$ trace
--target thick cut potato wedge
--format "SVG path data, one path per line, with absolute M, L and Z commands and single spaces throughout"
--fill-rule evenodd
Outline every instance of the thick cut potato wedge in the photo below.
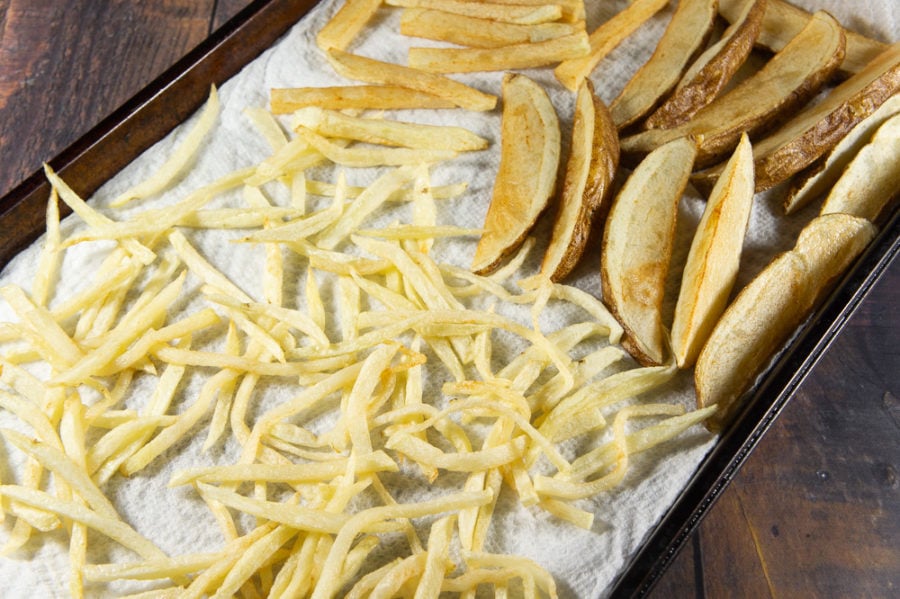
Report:
M 680 126 L 669 129 L 651 129 L 620 140 L 623 153 L 632 154 L 644 153 L 678 137 L 689 135 L 695 137 L 698 143 L 697 167 L 712 165 L 735 148 L 741 134 L 745 131 L 751 136 L 773 126 L 780 120 L 804 104 L 824 85 L 840 64 L 844 54 L 845 39 L 842 28 L 829 14 L 820 11 L 796 37 L 767 63 L 759 72 L 697 112 L 691 120 Z
M 822 214 L 833 213 L 845 213 L 864 218 L 874 222 L 889 203 L 900 194 L 900 114 L 891 117 L 880 126 L 869 144 L 862 148 L 846 169 L 830 192 L 822 207 Z
M 487 274 L 499 267 L 503 260 L 521 244 L 554 192 L 560 153 L 560 133 L 558 117 L 548 96 L 541 86 L 524 75 L 513 74 L 505 76 L 502 87 L 503 107 L 501 126 L 501 156 L 490 204 L 484 222 L 484 232 L 476 248 L 471 269 L 478 274 Z
M 433 95 L 451 102 L 456 106 L 475 111 L 489 111 L 495 107 L 497 98 L 444 76 L 345 52 L 334 48 L 326 50 L 326 56 L 332 66 L 340 75 L 354 80 L 383 85 L 393 85 L 407 88 Z
M 643 365 L 660 365 L 665 359 L 665 332 L 662 320 L 662 307 L 674 236 L 678 203 L 687 184 L 696 153 L 696 146 L 690 138 L 679 138 L 650 153 L 637 167 L 625 183 L 612 205 L 605 227 L 601 258 L 602 299 L 626 331 L 622 346 Z
M 744 237 L 746 232 L 753 201 L 754 178 L 752 150 L 749 139 L 745 134 L 710 196 L 693 239 L 684 269 L 672 327 L 672 349 L 679 368 L 687 368 L 694 364 L 705 342 L 726 306 L 738 272 Z
M 812 15 L 804 10 L 784 0 L 768 0 L 766 12 L 758 39 L 757 44 L 776 52 L 780 51 L 808 22 Z M 886 44 L 845 29 L 847 40 L 846 54 L 840 68 L 842 72 L 855 73 L 862 69 L 878 55 L 886 49 Z M 719 0 L 719 13 L 732 24 L 740 17 L 743 0 Z
M 722 316 L 699 356 L 695 370 L 695 383 L 698 405 L 703 407 L 717 404 L 720 408 L 707 424 L 711 430 L 719 430 L 735 412 L 739 404 L 738 400 L 747 390 L 775 353 L 788 339 L 840 275 L 874 237 L 875 227 L 867 220 L 842 213 L 817 217 L 803 229 L 794 248 L 780 255 L 743 289 Z
M 667 0 L 635 0 L 626 7 L 592 32 L 589 37 L 590 51 L 586 57 L 567 60 L 558 65 L 554 71 L 556 78 L 567 88 L 572 91 L 576 91 L 581 80 L 589 76 L 594 69 L 609 53 L 659 11 L 668 4 Z
M 813 163 L 832 148 L 859 122 L 873 112 L 889 98 L 900 90 L 900 41 L 891 46 L 868 66 L 836 87 L 820 102 L 801 111 L 779 129 L 755 143 L 754 150 L 757 192 L 763 191 L 785 180 Z M 693 181 L 696 187 L 702 191 L 709 190 L 721 171 L 721 167 L 715 167 L 696 174 Z
M 748 0 L 741 16 L 723 34 L 721 39 L 701 54 L 686 72 L 673 92 L 645 122 L 644 126 L 649 129 L 658 128 L 670 128 L 686 122 L 700 109 L 714 100 L 724 88 L 747 59 L 759 33 L 766 5 L 766 0 Z
M 855 125 L 849 133 L 834 146 L 825 158 L 795 176 L 784 202 L 785 214 L 792 214 L 815 199 L 826 194 L 841 175 L 844 169 L 864 145 L 869 142 L 873 134 L 885 120 L 900 112 L 900 95 L 894 95 L 883 104 L 873 113 Z
M 589 52 L 590 47 L 587 34 L 582 30 L 573 34 L 537 42 L 528 42 L 495 48 L 437 48 L 415 47 L 408 49 L 408 63 L 410 67 L 433 73 L 453 73 L 508 70 L 515 69 L 535 68 L 557 63 L 567 59 L 584 56 Z
M 652 56 L 634 75 L 609 106 L 614 121 L 619 129 L 626 127 L 648 114 L 669 91 L 673 89 L 690 63 L 705 45 L 715 23 L 717 0 L 681 0 Z
M 604 210 L 604 204 L 611 191 L 619 159 L 617 132 L 606 107 L 596 95 L 589 80 L 583 80 L 576 99 L 571 148 L 566 167 L 565 177 L 551 239 L 542 263 L 541 272 L 555 282 L 563 279 L 570 273 L 582 256 L 596 215 L 602 217 Z

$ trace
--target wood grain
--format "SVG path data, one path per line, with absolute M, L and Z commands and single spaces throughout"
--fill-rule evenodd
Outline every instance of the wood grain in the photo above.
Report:
M 653 597 L 889 597 L 897 594 L 900 577 L 900 348 L 897 343 L 900 266 L 894 263 L 866 299 L 656 587 Z M 250 3 L 246 0 L 0 0 L 0 195 L 93 126 Z

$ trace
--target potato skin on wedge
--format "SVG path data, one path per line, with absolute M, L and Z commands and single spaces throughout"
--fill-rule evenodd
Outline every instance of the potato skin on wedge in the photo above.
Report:
M 844 56 L 845 38 L 842 27 L 826 12 L 818 11 L 803 30 L 780 52 L 771 58 L 761 70 L 696 113 L 692 119 L 682 125 L 669 129 L 652 129 L 621 139 L 620 144 L 623 153 L 639 155 L 675 138 L 687 135 L 695 136 L 698 143 L 697 167 L 704 167 L 714 164 L 734 149 L 742 133 L 746 131 L 752 137 L 775 126 L 795 110 L 803 106 L 828 80 L 836 70 Z
M 900 41 L 891 46 L 863 69 L 836 87 L 820 102 L 797 113 L 780 128 L 754 144 L 757 193 L 771 188 L 813 163 L 837 144 L 858 123 L 876 110 L 893 95 L 900 91 Z M 695 174 L 692 180 L 698 190 L 705 192 L 709 190 L 721 171 L 721 165 Z
M 745 134 L 710 196 L 691 244 L 684 270 L 672 328 L 672 350 L 679 368 L 687 368 L 694 364 L 700 351 L 726 306 L 738 272 L 744 237 L 747 229 L 753 201 L 754 178 L 752 149 L 748 138 Z
M 551 239 L 542 262 L 541 273 L 555 282 L 561 281 L 573 270 L 583 254 L 596 216 L 602 219 L 608 209 L 604 205 L 611 192 L 619 160 L 618 134 L 607 108 L 594 92 L 593 84 L 585 78 L 580 85 L 576 99 L 571 148 L 566 167 L 566 171 Z
M 686 122 L 704 106 L 713 101 L 725 87 L 750 54 L 759 33 L 766 8 L 766 0 L 751 0 L 736 21 L 723 34 L 721 39 L 702 54 L 686 72 L 672 93 L 644 122 L 644 127 L 648 129 L 675 127 Z
M 610 105 L 610 112 L 618 128 L 622 129 L 637 121 L 650 112 L 677 83 L 684 71 L 697 54 L 702 51 L 714 25 L 717 9 L 717 0 L 680 0 L 670 22 L 650 59 L 637 71 Z
M 505 259 L 519 247 L 554 193 L 560 154 L 560 133 L 558 117 L 548 96 L 541 86 L 524 75 L 514 74 L 505 76 L 503 83 L 503 109 L 501 125 L 501 158 L 491 200 L 484 222 L 484 232 L 475 250 L 471 270 L 478 274 L 487 274 L 497 269 Z
M 698 406 L 704 407 L 717 404 L 720 408 L 706 424 L 710 430 L 720 430 L 739 407 L 738 400 L 747 390 L 775 353 L 787 340 L 844 271 L 874 237 L 876 228 L 868 220 L 844 214 L 818 216 L 803 229 L 794 248 L 778 256 L 742 290 L 720 319 L 698 358 L 695 370 L 695 384 Z
M 606 221 L 601 253 L 601 298 L 626 331 L 622 345 L 641 365 L 660 365 L 665 359 L 665 334 L 662 318 L 662 307 L 675 230 L 677 207 L 687 183 L 696 153 L 696 146 L 690 138 L 679 138 L 653 151 L 637 166 L 616 197 Z

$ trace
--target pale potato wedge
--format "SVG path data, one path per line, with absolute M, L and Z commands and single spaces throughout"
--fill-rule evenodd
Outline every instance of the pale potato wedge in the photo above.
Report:
M 696 113 L 687 123 L 668 129 L 652 129 L 621 139 L 622 153 L 640 154 L 651 150 L 675 138 L 687 135 L 695 137 L 698 143 L 697 167 L 712 165 L 733 150 L 744 131 L 751 136 L 773 126 L 807 102 L 828 80 L 840 64 L 844 54 L 845 39 L 842 27 L 829 15 L 821 10 L 793 40 L 758 72 Z
M 752 148 L 748 137 L 744 133 L 736 150 L 710 196 L 693 239 L 684 269 L 672 327 L 672 350 L 679 368 L 688 368 L 694 364 L 705 342 L 725 308 L 737 276 L 744 238 L 747 228 L 754 196 L 754 178 Z
M 870 142 L 862 148 L 843 173 L 824 202 L 821 213 L 845 213 L 875 221 L 890 202 L 900 194 L 900 113 L 891 117 L 880 126 Z
M 760 45 L 774 52 L 780 51 L 806 24 L 812 15 L 808 12 L 784 0 L 768 0 L 766 12 L 757 42 Z M 842 72 L 855 73 L 862 69 L 878 55 L 886 49 L 886 44 L 845 29 L 847 40 L 847 50 L 840 68 Z M 743 0 L 719 0 L 719 13 L 732 24 L 740 16 Z
M 698 359 L 695 370 L 695 384 L 698 406 L 704 407 L 717 404 L 720 408 L 706 424 L 712 430 L 720 430 L 739 407 L 739 399 L 748 389 L 775 353 L 798 327 L 836 280 L 874 237 L 875 227 L 865 219 L 843 214 L 831 214 L 816 218 L 803 229 L 794 248 L 780 255 L 741 291 L 719 320 Z
M 883 104 L 873 113 L 855 125 L 831 150 L 825 157 L 795 176 L 784 202 L 785 214 L 792 214 L 815 199 L 827 193 L 841 175 L 844 169 L 864 145 L 868 143 L 876 130 L 885 120 L 900 112 L 900 95 L 894 95 Z
M 779 129 L 755 143 L 754 150 L 757 192 L 770 188 L 810 165 L 836 145 L 856 124 L 873 112 L 889 98 L 900 90 L 900 41 L 891 46 L 868 66 L 836 87 L 820 102 L 804 109 L 795 115 Z M 710 189 L 722 167 L 714 167 L 696 174 L 692 180 L 701 192 Z
M 501 125 L 501 156 L 491 200 L 484 222 L 484 231 L 475 250 L 471 269 L 478 274 L 487 274 L 498 268 L 504 259 L 522 243 L 554 192 L 560 155 L 560 133 L 558 117 L 548 96 L 541 86 L 524 75 L 510 74 L 505 76 L 502 87 L 503 109 Z
M 555 282 L 562 280 L 570 273 L 582 256 L 596 216 L 602 216 L 604 211 L 603 205 L 611 192 L 619 158 L 617 131 L 606 107 L 594 92 L 593 86 L 589 80 L 582 80 L 576 99 L 571 147 L 552 235 L 541 266 L 541 272 Z
M 672 93 L 644 122 L 645 129 L 670 128 L 686 122 L 698 111 L 717 97 L 744 63 L 752 50 L 760 29 L 766 6 L 766 0 L 747 0 L 741 15 L 732 25 L 728 27 L 719 40 L 704 52 L 688 69 Z
M 690 63 L 704 47 L 715 23 L 717 0 L 681 0 L 652 56 L 631 78 L 620 93 L 610 104 L 610 112 L 618 128 L 622 129 L 637 121 L 651 111 L 668 92 L 673 89 Z
M 696 146 L 690 138 L 679 138 L 653 151 L 638 165 L 614 200 L 605 225 L 601 258 L 601 281 L 603 301 L 625 329 L 622 346 L 642 365 L 661 365 L 666 357 L 664 326 L 662 320 L 662 307 L 674 236 L 678 203 L 687 184 L 696 153 Z

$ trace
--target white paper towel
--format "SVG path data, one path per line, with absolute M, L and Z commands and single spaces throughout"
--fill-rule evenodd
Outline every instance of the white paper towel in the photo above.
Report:
M 563 524 L 541 512 L 519 507 L 511 492 L 504 491 L 487 549 L 531 556 L 555 576 L 562 597 L 602 597 L 646 535 L 677 496 L 716 439 L 696 429 L 659 450 L 633 457 L 630 471 L 621 489 L 578 504 L 597 515 L 592 532 Z M 189 175 L 171 191 L 118 214 L 163 206 L 182 199 L 188 192 L 235 169 L 256 164 L 269 154 L 268 146 L 241 112 L 247 107 L 267 106 L 269 88 L 348 84 L 330 68 L 313 42 L 316 32 L 341 3 L 325 0 L 273 47 L 220 88 L 223 115 Z M 206 453 L 200 452 L 205 429 L 188 442 L 177 445 L 129 481 L 117 477 L 105 488 L 125 520 L 171 555 L 219 549 L 222 543 L 220 532 L 205 506 L 190 488 L 167 489 L 170 474 L 185 467 L 235 461 L 236 447 L 229 442 Z M 433 170 L 434 184 L 467 181 L 470 187 L 464 197 L 440 203 L 439 223 L 479 228 L 484 218 L 499 158 L 499 112 L 437 111 L 402 111 L 399 116 L 405 120 L 463 126 L 493 141 L 491 150 L 464 155 Z M 0 558 L 0 594 L 4 597 L 66 597 L 68 573 L 67 536 L 59 532 L 40 536 L 12 558 Z M 777 192 L 759 195 L 752 216 L 739 285 L 744 284 L 769 261 L 772 255 L 791 246 L 797 231 L 815 214 L 815 207 L 789 219 L 779 216 Z M 672 10 L 659 14 L 602 62 L 591 77 L 599 96 L 609 103 L 638 65 L 647 59 Z M 262 250 L 249 245 L 233 246 L 225 237 L 188 233 L 193 243 L 247 293 L 260 300 Z M 839 20 L 858 31 L 883 40 L 897 40 L 900 25 L 892 2 L 805 1 L 797 3 L 807 8 L 827 7 Z M 383 9 L 350 50 L 369 56 L 403 64 L 410 45 L 439 45 L 399 35 L 399 9 Z M 193 119 L 152 148 L 97 192 L 91 203 L 101 209 L 125 189 L 155 171 L 189 128 Z M 67 253 L 58 295 L 82 288 L 110 245 L 101 243 L 80 245 Z M 679 240 L 674 257 L 670 291 L 676 287 L 690 237 L 704 204 L 689 191 L 679 212 Z M 572 120 L 573 95 L 556 83 L 550 68 L 526 72 L 547 89 L 560 115 L 565 140 Z M 0 285 L 14 283 L 29 290 L 38 255 L 37 243 L 10 263 L 0 275 Z M 132 554 L 94 532 L 90 536 L 89 562 L 130 561 Z M 22 454 L 0 442 L 0 481 L 15 481 L 21 472 Z M 575 284 L 597 294 L 597 253 L 593 250 L 575 272 Z M 472 243 L 439 243 L 441 260 L 467 267 L 471 259 Z M 620 0 L 613 2 L 588 2 L 588 28 L 592 28 L 628 4 Z M 477 88 L 498 94 L 503 73 L 484 73 L 457 77 Z M 683 374 L 665 392 L 666 399 L 692 405 L 691 377 Z M 290 396 L 291 389 L 266 387 L 260 402 L 267 406 Z M 547 312 L 541 324 L 548 332 L 572 319 L 571 314 Z M 152 390 L 151 381 L 139 381 L 129 404 L 138 409 Z M 410 501 L 425 493 L 421 484 L 407 482 L 397 500 Z M 196 373 L 187 382 L 181 397 L 195 397 L 204 378 Z M 242 206 L 239 195 L 230 193 L 215 201 L 215 207 Z M 375 172 L 348 173 L 351 185 L 371 181 Z M 0 412 L 0 425 L 28 431 L 7 413 Z M 541 256 L 535 251 L 526 266 L 526 274 L 536 271 Z M 115 586 L 115 594 L 147 587 L 137 583 Z M 81 229 L 80 221 L 69 218 L 63 226 L 66 233 Z M 15 320 L 7 305 L 1 304 L 0 322 Z M 9 535 L 9 522 L 0 529 L 0 543 Z M 397 216 L 392 212 L 372 222 L 385 222 Z M 90 596 L 101 593 L 101 587 L 88 587 Z M 321 171 L 322 178 L 334 176 L 331 170 Z M 671 315 L 675 293 L 666 308 Z M 275 199 L 285 201 L 274 187 Z

